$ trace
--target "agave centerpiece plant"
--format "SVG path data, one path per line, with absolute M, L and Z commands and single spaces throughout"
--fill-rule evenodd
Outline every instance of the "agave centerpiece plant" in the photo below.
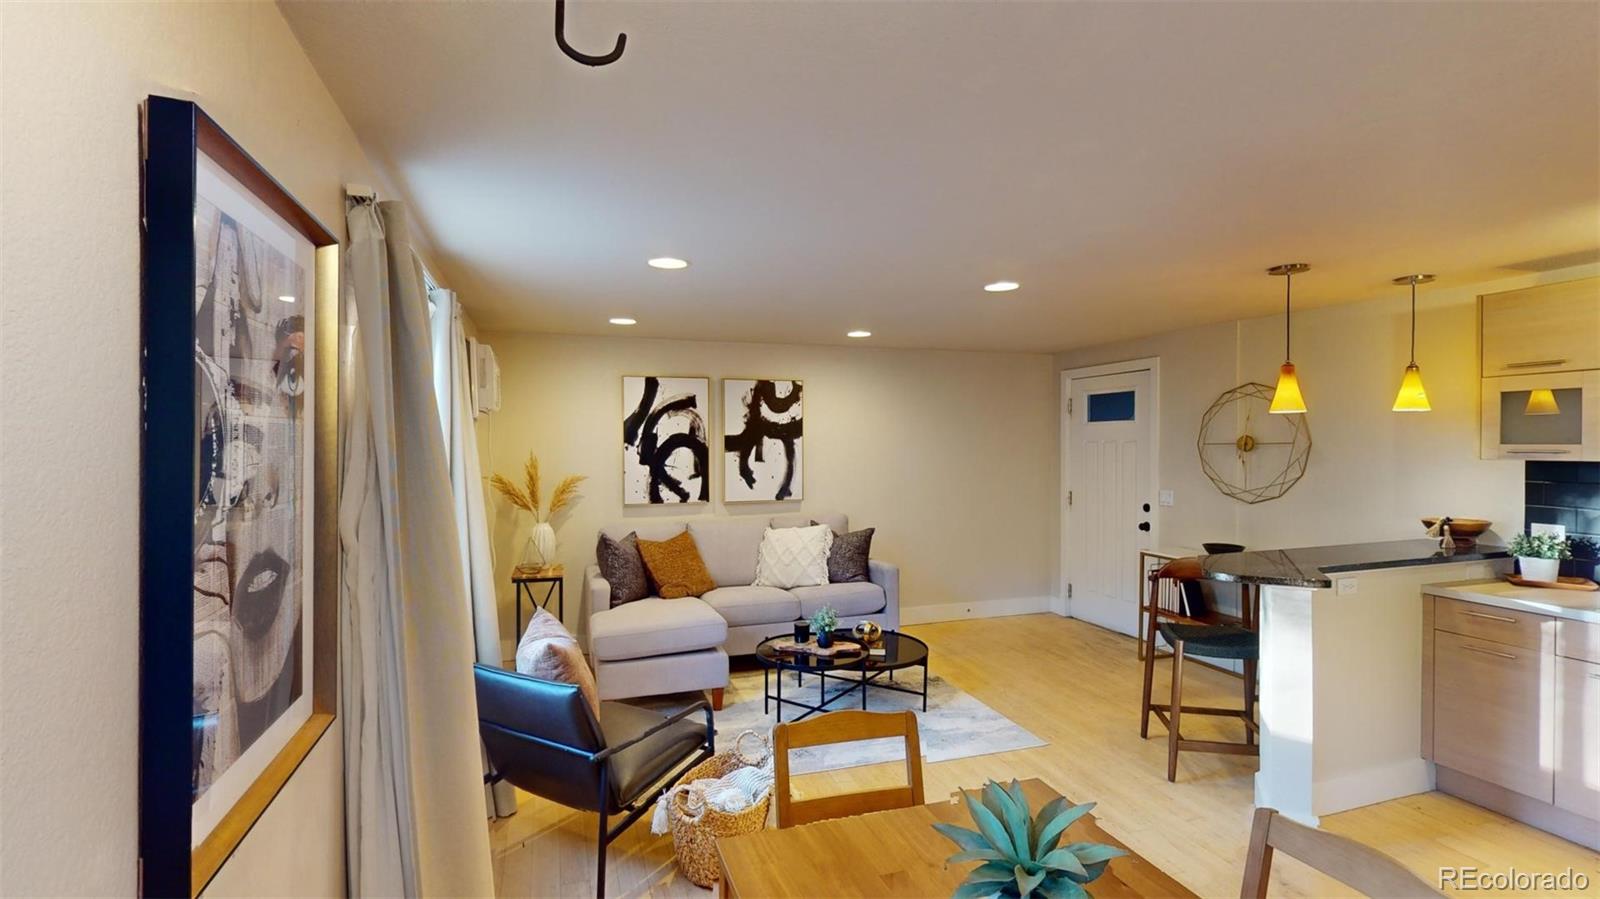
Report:
M 981 802 L 968 792 L 963 795 L 973 821 L 978 825 L 978 831 L 940 822 L 932 826 L 961 849 L 946 861 L 953 863 L 981 861 L 954 893 L 952 899 L 980 899 L 991 896 L 1054 899 L 1078 899 L 1092 896 L 1084 886 L 1102 875 L 1111 858 L 1128 854 L 1123 850 L 1100 843 L 1076 842 L 1061 847 L 1060 842 L 1067 828 L 1094 807 L 1094 803 L 1073 805 L 1060 796 L 1044 805 L 1035 816 L 1031 812 L 1018 780 L 1004 786 L 992 780 L 983 788 Z
M 578 499 L 578 486 L 588 476 L 570 475 L 562 479 L 552 493 L 547 507 L 541 504 L 541 475 L 537 456 L 531 453 L 524 466 L 524 484 L 520 485 L 497 473 L 490 478 L 490 485 L 516 508 L 531 513 L 533 525 L 522 559 L 522 564 L 532 567 L 542 568 L 555 564 L 557 543 L 553 519 Z

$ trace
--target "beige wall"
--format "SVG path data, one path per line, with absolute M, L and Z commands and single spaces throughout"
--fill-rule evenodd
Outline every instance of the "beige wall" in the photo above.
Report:
M 1161 356 L 1161 487 L 1175 490 L 1175 506 L 1160 510 L 1158 543 L 1195 547 L 1202 541 L 1234 539 L 1259 549 L 1414 537 L 1421 534 L 1419 515 L 1441 514 L 1492 519 L 1498 534 L 1516 534 L 1523 521 L 1523 463 L 1513 460 L 1479 460 L 1476 295 L 1590 276 L 1598 269 L 1591 265 L 1461 287 L 1419 289 L 1417 357 L 1434 411 L 1424 414 L 1400 414 L 1390 411 L 1408 355 L 1409 300 L 1404 288 L 1392 288 L 1373 299 L 1294 313 L 1293 353 L 1307 403 L 1313 449 L 1307 475 L 1282 499 L 1249 506 L 1221 496 L 1201 471 L 1194 448 L 1201 415 L 1221 392 L 1249 380 L 1273 385 L 1283 353 L 1283 317 L 1269 316 L 1062 353 L 1055 360 L 1062 369 L 1148 356 Z
M 341 183 L 380 181 L 275 6 L 267 3 L 4 4 L 0 14 L 0 80 L 4 85 L 2 174 L 4 327 L 0 327 L 0 554 L 0 895 L 134 895 L 136 885 L 139 392 L 139 103 L 152 92 L 195 99 L 335 233 L 343 233 Z M 316 747 L 214 882 L 213 893 L 324 894 L 342 889 L 342 771 L 337 727 Z
M 1056 463 L 1055 390 L 1050 356 L 530 335 L 491 332 L 482 336 L 497 352 L 503 375 L 504 407 L 484 425 L 484 472 L 514 474 L 530 449 L 539 455 L 548 483 L 569 472 L 587 474 L 583 500 L 559 529 L 562 559 L 568 568 L 568 623 L 582 628 L 586 615 L 578 601 L 581 569 L 594 560 L 595 534 L 602 523 L 630 517 L 777 513 L 800 510 L 840 510 L 857 526 L 875 526 L 874 555 L 902 566 L 902 602 L 910 615 L 945 616 L 1003 601 L 1047 605 L 1054 590 Z M 712 501 L 710 506 L 623 508 L 621 488 L 621 376 L 625 374 L 704 375 L 713 379 Z M 804 503 L 722 504 L 721 377 L 803 378 L 806 391 Z M 502 592 L 502 637 L 512 639 L 508 571 L 518 558 L 527 530 L 504 501 L 492 495 L 489 513 Z

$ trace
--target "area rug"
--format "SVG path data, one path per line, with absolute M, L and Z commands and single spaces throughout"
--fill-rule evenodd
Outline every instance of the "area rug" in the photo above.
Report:
M 920 696 L 869 687 L 867 701 L 869 711 L 914 710 L 918 717 L 918 732 L 925 763 L 931 763 L 1042 746 L 1046 742 L 970 695 L 932 673 L 928 683 L 928 710 L 922 712 Z M 763 711 L 763 676 L 760 670 L 734 673 L 724 697 L 724 709 L 714 714 L 719 750 L 731 748 L 734 738 L 748 729 L 767 736 L 776 720 L 771 711 Z M 904 756 L 903 741 L 897 738 L 798 749 L 791 752 L 791 771 L 797 775 L 901 760 Z M 782 695 L 816 704 L 819 684 L 814 676 L 805 676 L 798 688 L 789 672 Z M 667 713 L 683 708 L 700 694 L 684 694 L 632 702 Z M 897 673 L 898 684 L 920 688 L 921 669 L 908 669 Z M 854 693 L 830 706 L 829 710 L 860 709 L 860 696 Z M 829 681 L 828 696 L 836 696 L 850 685 Z M 805 711 L 785 705 L 784 720 L 791 720 Z

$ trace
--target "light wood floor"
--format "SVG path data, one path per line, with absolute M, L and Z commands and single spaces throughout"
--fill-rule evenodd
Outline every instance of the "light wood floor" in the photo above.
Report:
M 1252 813 L 1254 758 L 1188 753 L 1180 756 L 1178 784 L 1165 781 L 1165 731 L 1153 720 L 1151 740 L 1138 738 L 1138 709 L 1142 672 L 1130 638 L 1052 614 L 922 625 L 906 629 L 931 644 L 933 671 L 1035 733 L 1048 746 L 925 765 L 926 795 L 931 799 L 992 779 L 1040 777 L 1074 800 L 1099 802 L 1095 814 L 1107 830 L 1203 897 L 1238 896 Z M 1446 795 L 1430 792 L 1326 817 L 1322 827 L 1375 846 L 1435 883 L 1439 866 L 1476 866 L 1483 870 L 1560 871 L 1569 867 L 1589 875 L 1592 891 L 1600 881 L 1600 855 Z M 491 826 L 497 888 L 501 897 L 593 896 L 596 818 L 519 793 L 519 812 Z M 653 837 L 646 816 L 612 846 L 608 871 L 608 896 L 710 897 L 676 873 L 670 836 Z M 797 792 L 816 795 L 894 782 L 904 770 L 898 763 L 807 776 L 797 783 Z M 1319 873 L 1281 855 L 1273 868 L 1273 896 L 1341 896 L 1350 892 Z M 1236 704 L 1238 679 L 1201 668 L 1185 680 L 1185 701 L 1198 704 Z M 1185 722 L 1185 735 L 1237 737 L 1224 722 Z M 1156 691 L 1166 690 L 1166 665 L 1157 663 Z

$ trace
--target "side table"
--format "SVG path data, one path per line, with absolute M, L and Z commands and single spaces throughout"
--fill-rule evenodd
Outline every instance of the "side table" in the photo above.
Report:
M 515 604 L 516 630 L 515 640 L 520 640 L 522 635 L 522 602 L 525 595 L 530 605 L 546 609 L 552 596 L 556 598 L 558 605 L 557 616 L 564 622 L 564 565 L 557 565 L 540 568 L 518 566 L 514 568 L 511 580 L 515 586 L 516 594 Z M 540 584 L 547 585 L 543 602 L 537 601 L 533 587 Z

